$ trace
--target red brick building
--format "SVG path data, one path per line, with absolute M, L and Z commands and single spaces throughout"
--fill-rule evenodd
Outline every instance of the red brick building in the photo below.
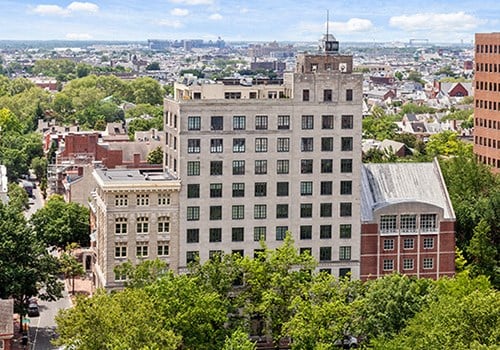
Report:
M 455 215 L 437 161 L 430 163 L 401 163 L 367 164 L 363 165 L 362 181 L 361 236 L 361 244 L 360 279 L 365 280 L 382 276 L 396 271 L 403 274 L 436 279 L 441 276 L 452 276 L 455 272 Z
M 474 131 L 474 151 L 480 161 L 485 164 L 491 165 L 494 172 L 500 172 L 500 33 L 477 33 L 475 36 L 475 73 L 474 82 L 475 90 Z

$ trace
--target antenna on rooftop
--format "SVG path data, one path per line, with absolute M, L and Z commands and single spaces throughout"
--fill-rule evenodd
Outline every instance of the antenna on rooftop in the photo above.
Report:
M 334 36 L 329 33 L 329 10 L 327 10 L 326 32 L 326 33 L 323 37 L 320 47 L 323 51 L 324 52 L 330 54 L 336 54 L 338 53 L 339 43 L 335 38 Z
M 326 27 L 326 34 L 328 38 L 329 30 L 329 10 L 327 10 L 327 14 Z

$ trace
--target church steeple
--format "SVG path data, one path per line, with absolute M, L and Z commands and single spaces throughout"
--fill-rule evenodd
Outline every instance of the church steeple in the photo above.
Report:
M 338 54 L 339 50 L 339 43 L 333 35 L 329 33 L 329 11 L 327 10 L 326 32 L 321 41 L 320 48 L 324 53 L 331 54 Z

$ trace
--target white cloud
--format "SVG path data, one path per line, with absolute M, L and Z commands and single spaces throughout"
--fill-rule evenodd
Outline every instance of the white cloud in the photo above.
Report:
M 35 7 L 33 11 L 36 13 L 43 15 L 68 15 L 68 11 L 65 9 L 59 6 L 55 5 L 39 5 Z
M 72 12 L 78 12 L 76 11 L 83 12 L 88 12 L 95 13 L 99 11 L 99 6 L 93 3 L 87 2 L 72 2 L 69 6 L 68 4 L 67 10 L 71 11 Z
M 374 27 L 373 23 L 367 19 L 356 18 L 352 18 L 345 22 L 329 22 L 329 30 L 331 34 L 335 35 L 340 34 L 344 34 L 364 32 L 372 31 Z M 308 23 L 302 23 L 298 26 L 300 30 L 307 33 L 313 33 L 319 35 L 326 33 L 326 24 Z
M 390 18 L 389 23 L 392 26 L 407 31 L 436 30 L 448 30 L 452 31 L 459 30 L 467 30 L 475 28 L 481 22 L 477 18 L 462 11 L 454 13 L 422 13 L 411 15 L 394 16 Z
M 189 14 L 189 10 L 185 9 L 175 8 L 170 11 L 170 15 L 177 16 L 181 17 L 186 16 Z
M 42 5 L 37 5 L 33 10 L 33 12 L 42 15 L 65 16 L 71 15 L 72 13 L 77 12 L 98 13 L 99 9 L 98 5 L 88 2 L 72 2 L 65 8 L 55 5 L 46 4 Z
M 162 26 L 174 28 L 179 28 L 183 27 L 183 24 L 178 20 L 170 20 L 164 19 L 157 22 L 160 26 Z
M 240 13 L 243 14 L 245 14 L 249 12 L 249 9 L 244 7 L 240 9 Z
M 87 40 L 92 39 L 92 36 L 90 34 L 84 33 L 67 33 L 65 37 L 70 40 Z
M 208 17 L 210 20 L 222 20 L 223 17 L 221 17 L 223 16 L 217 13 L 213 14 Z
M 369 31 L 373 29 L 373 24 L 370 20 L 366 19 L 356 18 L 352 18 L 345 22 L 331 22 L 330 26 L 335 33 L 346 33 L 361 32 L 365 32 Z
M 170 0 L 172 3 L 188 5 L 211 5 L 215 2 L 212 0 Z

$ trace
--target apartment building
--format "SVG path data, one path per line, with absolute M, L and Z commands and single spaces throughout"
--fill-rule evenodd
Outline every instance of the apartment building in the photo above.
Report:
M 93 176 L 97 184 L 92 194 L 91 207 L 91 226 L 95 228 L 91 236 L 91 246 L 93 283 L 96 288 L 115 289 L 122 288 L 126 276 L 116 273 L 115 268 L 128 260 L 135 264 L 145 260 L 159 259 L 166 262 L 175 272 L 178 268 L 177 263 L 178 250 L 179 204 L 179 196 L 180 182 L 167 174 L 140 171 L 136 169 L 94 169 Z
M 324 35 L 320 52 L 298 54 L 295 72 L 284 73 L 284 80 L 229 80 L 217 82 L 187 77 L 175 84 L 173 97 L 164 100 L 166 142 L 165 149 L 165 170 L 181 181 L 179 196 L 179 229 L 178 272 L 184 272 L 189 262 L 199 257 L 202 262 L 219 253 L 235 253 L 253 257 L 261 248 L 261 239 L 270 249 L 281 245 L 286 233 L 290 232 L 299 251 L 309 251 L 319 262 L 319 268 L 338 276 L 350 272 L 353 278 L 359 278 L 360 244 L 361 121 L 362 115 L 362 76 L 353 72 L 352 56 L 338 54 L 338 43 L 332 35 Z
M 475 65 L 476 67 L 474 79 L 475 92 L 474 127 L 474 151 L 480 161 L 491 166 L 494 172 L 500 172 L 500 73 L 500 33 L 477 33 L 475 36 Z
M 364 164 L 362 168 L 361 235 L 361 271 L 360 278 L 364 280 L 378 277 L 395 272 L 412 276 L 438 279 L 442 276 L 453 276 L 455 272 L 455 215 L 438 162 L 435 160 L 431 163 L 398 163 Z

